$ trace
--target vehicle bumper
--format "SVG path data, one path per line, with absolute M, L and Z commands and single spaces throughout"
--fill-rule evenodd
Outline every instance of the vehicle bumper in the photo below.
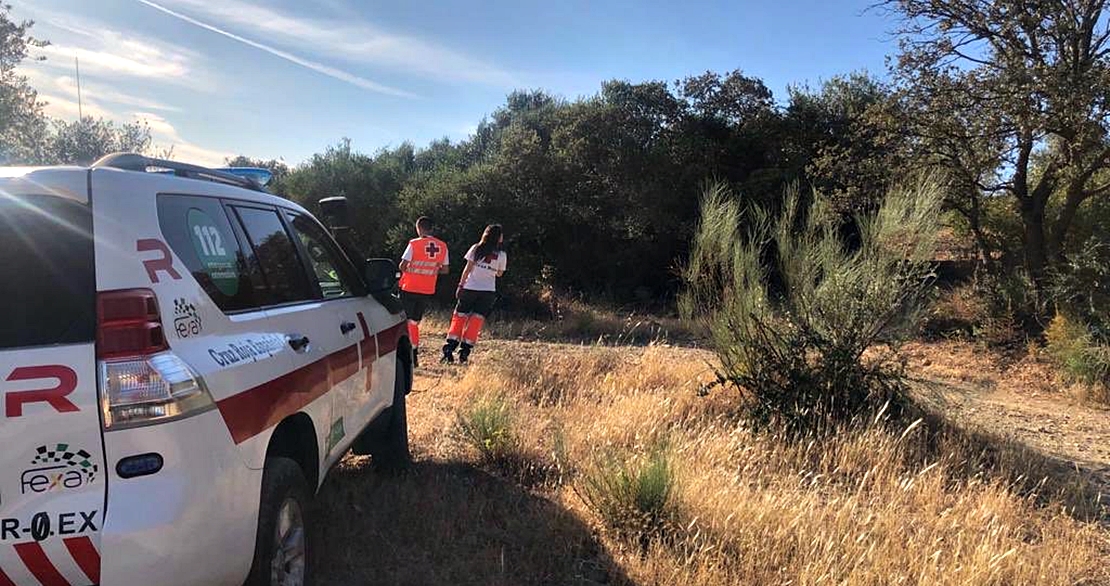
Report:
M 217 409 L 182 420 L 134 429 L 114 431 L 104 434 L 109 476 L 106 516 L 101 537 L 102 585 L 240 585 L 248 574 L 253 556 L 262 471 L 246 468 Z M 129 479 L 120 478 L 115 469 L 121 458 L 154 452 L 164 458 L 163 468 L 155 474 Z

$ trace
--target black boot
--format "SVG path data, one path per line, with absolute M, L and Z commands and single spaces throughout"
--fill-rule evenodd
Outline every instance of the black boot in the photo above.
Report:
M 447 340 L 442 349 L 443 354 L 441 362 L 449 364 L 454 363 L 454 352 L 459 344 L 459 340 L 451 340 Z
M 459 354 L 459 360 L 460 364 L 467 364 L 468 362 L 469 356 L 473 348 L 473 345 L 463 342 Z
M 412 350 L 412 364 L 414 369 L 419 367 L 419 347 L 414 347 Z

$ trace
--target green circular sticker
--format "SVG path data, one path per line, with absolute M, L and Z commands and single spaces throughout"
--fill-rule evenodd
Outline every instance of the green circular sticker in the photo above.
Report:
M 187 224 L 194 248 L 206 272 L 219 290 L 226 295 L 233 296 L 237 294 L 239 287 L 239 277 L 236 260 L 229 236 L 218 229 L 215 221 L 203 211 L 193 207 L 187 213 Z

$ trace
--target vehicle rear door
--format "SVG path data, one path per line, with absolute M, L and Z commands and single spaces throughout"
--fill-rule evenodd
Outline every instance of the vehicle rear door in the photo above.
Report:
M 0 584 L 59 584 L 82 585 L 99 583 L 99 531 L 102 525 L 107 484 L 96 378 L 96 290 L 92 217 L 88 202 L 57 195 L 21 194 L 0 182 L 0 360 L 0 505 Z

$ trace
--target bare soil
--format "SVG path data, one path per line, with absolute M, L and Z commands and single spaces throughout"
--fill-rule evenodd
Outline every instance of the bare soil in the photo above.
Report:
M 1012 358 L 961 342 L 913 343 L 905 349 L 909 368 L 920 391 L 943 403 L 944 412 L 955 421 L 1012 439 L 1092 476 L 1106 486 L 1110 496 L 1110 407 L 1082 400 L 1059 379 L 1044 360 L 1028 356 Z

